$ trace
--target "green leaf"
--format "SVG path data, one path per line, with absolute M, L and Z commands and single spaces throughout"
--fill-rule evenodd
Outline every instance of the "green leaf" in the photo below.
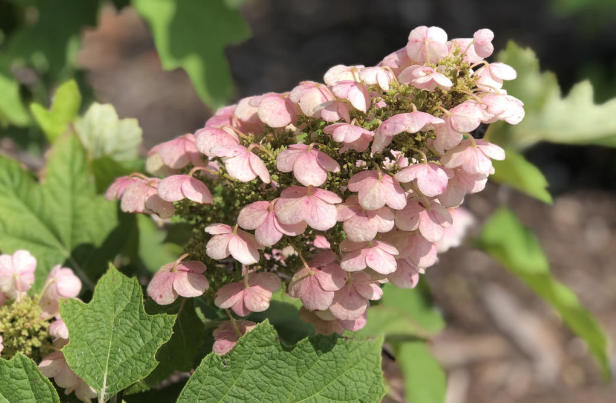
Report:
M 146 312 L 151 315 L 163 313 L 176 315 L 176 319 L 174 324 L 172 337 L 157 351 L 156 358 L 159 362 L 155 370 L 124 393 L 133 393 L 148 389 L 158 384 L 167 378 L 174 371 L 188 372 L 192 369 L 204 339 L 205 330 L 204 325 L 195 312 L 194 299 L 179 298 L 173 304 L 164 306 L 159 305 L 149 298 L 146 302 L 145 307 Z
M 104 193 L 114 180 L 119 177 L 128 175 L 134 172 L 139 172 L 143 170 L 144 162 L 141 160 L 128 161 L 120 163 L 107 156 L 103 156 L 92 161 L 92 169 L 96 183 L 96 193 Z
M 395 351 L 396 361 L 399 365 L 402 372 L 405 386 L 405 401 L 409 403 L 444 403 L 447 387 L 446 377 L 444 371 L 438 362 L 433 356 L 429 350 L 425 342 L 419 341 L 401 343 L 395 346 Z
M 512 149 L 506 149 L 506 159 L 502 161 L 493 160 L 493 165 L 495 169 L 495 173 L 489 178 L 498 183 L 505 184 L 525 194 L 535 198 L 548 204 L 552 204 L 552 198 L 550 194 L 547 190 L 549 184 L 544 176 L 536 166 L 526 160 L 522 154 L 517 152 Z
M 3 69 L 0 65 L 0 126 L 2 126 L 10 124 L 23 127 L 28 125 L 30 121 L 28 114 L 22 103 L 19 92 L 19 84 L 12 76 L 8 69 Z
M 49 142 L 53 142 L 62 134 L 67 130 L 68 126 L 76 117 L 80 107 L 82 98 L 77 84 L 74 80 L 70 80 L 59 87 L 55 94 L 52 105 L 50 110 L 45 109 L 45 107 L 36 103 L 31 104 L 30 108 L 38 124 L 46 135 Z
M 137 220 L 139 231 L 139 257 L 145 266 L 150 272 L 155 273 L 165 264 L 175 261 L 183 252 L 183 248 L 175 244 L 164 242 L 166 233 L 157 227 L 156 223 L 149 217 L 144 215 L 138 215 Z
M 524 102 L 526 115 L 523 121 L 515 126 L 499 122 L 491 126 L 486 136 L 498 144 L 519 148 L 527 147 L 541 141 L 568 144 L 614 144 L 613 140 L 605 139 L 616 136 L 616 98 L 600 105 L 595 104 L 593 98 L 593 87 L 589 81 L 580 82 L 573 87 L 567 96 L 563 97 L 555 75 L 550 72 L 541 73 L 538 59 L 531 49 L 524 49 L 510 41 L 506 50 L 499 53 L 498 60 L 512 66 L 517 72 L 517 79 L 505 83 L 504 88 L 512 95 Z
M 381 350 L 382 338 L 362 341 L 343 338 L 336 335 L 326 336 L 321 335 L 306 339 L 291 347 L 282 346 L 273 327 L 266 321 L 241 338 L 232 351 L 222 357 L 212 354 L 207 355 L 189 380 L 179 397 L 178 403 L 217 402 L 310 402 L 351 402 L 378 403 L 384 395 L 381 367 Z
M 548 262 L 536 238 L 518 219 L 512 211 L 502 208 L 493 214 L 485 225 L 478 239 L 478 245 L 482 249 L 524 282 L 537 294 L 557 310 L 571 330 L 587 342 L 590 350 L 598 360 L 605 375 L 609 376 L 610 371 L 607 339 L 599 324 L 589 311 L 583 307 L 577 297 L 568 287 L 554 279 L 550 271 Z
M 142 141 L 142 130 L 139 126 L 137 119 L 119 119 L 117 114 L 113 106 L 109 104 L 99 104 L 95 102 L 90 107 L 83 118 L 78 119 L 75 124 L 75 129 L 84 146 L 90 155 L 91 159 L 101 158 L 106 156 L 118 162 L 137 160 L 138 154 L 138 148 Z
M 88 305 L 76 299 L 62 301 L 60 311 L 71 335 L 69 343 L 62 350 L 69 365 L 76 374 L 97 391 L 98 395 L 105 400 L 151 373 L 157 365 L 155 354 L 161 345 L 169 340 L 174 325 L 175 315 L 147 315 L 144 310 L 142 289 L 136 279 L 129 279 L 111 266 L 108 271 L 97 284 L 92 301 Z
M 34 403 L 45 402 L 58 403 L 60 402 L 57 392 L 51 383 L 39 370 L 36 364 L 29 358 L 19 353 L 8 361 L 0 358 L 0 403 Z
M 57 140 L 51 152 L 45 174 L 40 184 L 14 160 L 0 156 L 0 250 L 10 254 L 19 249 L 28 249 L 37 259 L 35 291 L 40 289 L 46 276 L 54 265 L 63 263 L 73 268 L 84 282 L 86 286 L 93 287 L 92 281 L 104 271 L 107 263 L 115 257 L 127 241 L 135 217 L 117 212 L 117 203 L 112 203 L 99 196 L 95 196 L 94 187 L 83 147 L 74 135 Z
M 157 50 L 164 68 L 168 70 L 183 68 L 189 76 L 198 94 L 204 102 L 212 106 L 221 106 L 233 94 L 233 81 L 224 52 L 226 46 L 239 43 L 249 38 L 250 30 L 238 11 L 231 8 L 222 0 L 195 1 L 189 0 L 133 0 L 132 4 L 135 8 L 148 23 L 153 34 Z
M 403 340 L 412 340 L 416 338 L 431 338 L 440 332 L 445 326 L 442 316 L 432 304 L 429 297 L 429 290 L 423 279 L 415 289 L 402 289 L 386 283 L 383 289 L 383 296 L 379 304 L 371 307 L 368 311 L 368 318 L 366 326 L 356 334 L 360 337 L 385 335 L 388 341 Z

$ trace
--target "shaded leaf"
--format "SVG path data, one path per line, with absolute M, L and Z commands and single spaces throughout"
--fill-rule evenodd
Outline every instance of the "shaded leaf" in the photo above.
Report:
M 555 75 L 550 72 L 541 73 L 538 59 L 531 49 L 523 49 L 511 41 L 505 50 L 499 53 L 498 60 L 512 66 L 517 70 L 518 76 L 516 80 L 507 82 L 504 86 L 508 93 L 520 99 L 524 104 L 526 115 L 523 121 L 517 125 L 510 125 L 500 122 L 493 124 L 486 135 L 495 143 L 516 148 L 527 147 L 541 141 L 568 144 L 615 144 L 612 139 L 616 134 L 616 98 L 598 106 L 593 99 L 593 88 L 589 81 L 584 81 L 575 85 L 565 97 L 563 97 Z
M 148 23 L 153 34 L 157 50 L 164 68 L 168 70 L 183 68 L 189 76 L 198 94 L 205 103 L 214 106 L 221 106 L 233 93 L 233 81 L 224 52 L 226 46 L 242 42 L 250 36 L 250 29 L 237 10 L 232 9 L 222 0 L 197 1 L 185 0 L 133 0 L 132 3 L 135 8 Z
M 137 220 L 139 231 L 139 257 L 148 271 L 155 273 L 165 264 L 175 261 L 183 252 L 183 248 L 175 244 L 164 242 L 166 236 L 166 232 L 162 231 L 149 216 L 141 215 L 137 215 Z
M 34 403 L 45 402 L 58 403 L 60 402 L 57 392 L 51 383 L 39 370 L 35 362 L 18 352 L 14 357 L 7 361 L 7 360 L 0 358 L 0 402 L 5 403 Z
M 599 362 L 606 377 L 610 374 L 607 340 L 606 335 L 594 317 L 580 302 L 577 297 L 568 287 L 554 279 L 550 271 L 548 262 L 536 238 L 519 220 L 512 211 L 502 208 L 493 214 L 485 225 L 478 239 L 478 246 L 524 282 L 538 295 L 558 311 L 569 328 L 587 342 L 590 350 Z
M 113 106 L 109 104 L 99 104 L 95 102 L 90 107 L 84 116 L 75 122 L 75 129 L 84 146 L 92 159 L 98 159 L 106 156 L 118 162 L 128 161 L 132 161 L 138 158 L 138 148 L 142 140 L 142 130 L 139 126 L 137 119 L 130 118 L 124 119 L 119 118 Z
M 68 126 L 76 117 L 80 107 L 82 98 L 77 84 L 73 79 L 59 86 L 54 96 L 50 110 L 39 104 L 35 103 L 31 104 L 30 107 L 35 119 L 47 137 L 49 142 L 53 142 L 62 134 L 67 130 Z
M 35 291 L 41 287 L 47 274 L 54 265 L 62 263 L 73 268 L 87 286 L 92 287 L 94 279 L 104 272 L 107 263 L 115 257 L 127 241 L 135 218 L 118 212 L 116 203 L 112 203 L 99 196 L 95 196 L 93 180 L 90 175 L 84 150 L 76 136 L 69 136 L 58 140 L 52 150 L 40 185 L 16 161 L 0 156 L 0 250 L 9 254 L 19 249 L 28 249 L 37 259 Z
M 418 341 L 400 343 L 394 347 L 396 360 L 399 365 L 402 372 L 405 386 L 405 401 L 408 403 L 444 403 L 447 387 L 445 372 L 429 350 L 425 342 Z
M 62 350 L 69 365 L 74 372 L 96 390 L 99 396 L 105 400 L 151 373 L 158 364 L 155 355 L 160 346 L 170 339 L 176 315 L 147 315 L 144 310 L 142 289 L 136 279 L 129 279 L 111 266 L 108 271 L 98 282 L 91 302 L 87 304 L 75 299 L 63 300 L 60 307 L 61 315 L 69 330 L 70 341 Z
M 548 183 L 541 171 L 534 165 L 525 159 L 523 155 L 511 149 L 506 149 L 506 159 L 502 161 L 493 160 L 493 165 L 495 169 L 495 173 L 489 178 L 498 183 L 505 184 L 525 194 L 535 198 L 548 204 L 552 204 L 552 198 L 549 192 L 547 191 Z
M 2 126 L 10 124 L 18 126 L 25 126 L 29 124 L 30 120 L 27 112 L 22 103 L 19 92 L 19 84 L 12 76 L 9 70 L 2 69 L 0 64 L 0 126 Z
M 218 402 L 322 402 L 353 402 L 378 403 L 384 395 L 381 367 L 381 349 L 382 339 L 360 341 L 343 338 L 336 335 L 328 336 L 321 335 L 303 340 L 293 347 L 286 347 L 280 344 L 273 326 L 266 321 L 258 325 L 255 329 L 243 336 L 231 352 L 222 357 L 212 354 L 208 355 L 194 373 L 180 395 L 177 403 Z

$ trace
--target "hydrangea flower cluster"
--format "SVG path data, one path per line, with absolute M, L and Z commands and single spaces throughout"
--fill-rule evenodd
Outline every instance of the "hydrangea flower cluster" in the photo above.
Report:
M 39 363 L 39 367 L 44 375 L 54 379 L 57 385 L 65 389 L 66 395 L 75 391 L 77 398 L 89 402 L 97 393 L 82 380 L 76 376 L 66 363 L 61 348 L 69 342 L 68 330 L 59 313 L 59 301 L 63 299 L 76 298 L 80 293 L 82 286 L 81 280 L 68 268 L 64 268 L 59 265 L 53 267 L 46 280 L 42 290 L 39 294 L 31 295 L 28 292 L 34 284 L 37 261 L 28 251 L 18 250 L 13 255 L 5 254 L 0 255 L 0 354 L 3 358 L 10 359 L 19 351 Z
M 492 31 L 482 28 L 471 38 L 451 39 L 441 28 L 421 26 L 411 31 L 406 47 L 387 56 L 375 67 L 335 65 L 324 75 L 324 83 L 304 81 L 289 92 L 248 97 L 219 111 L 198 131 L 155 146 L 148 155 L 147 168 L 154 177 L 135 174 L 117 179 L 106 193 L 109 200 L 120 198 L 123 211 L 158 215 L 162 220 L 175 216 L 196 226 L 194 234 L 183 257 L 161 268 L 148 287 L 148 294 L 160 304 L 169 304 L 179 296 L 192 297 L 207 293 L 218 307 L 227 309 L 231 320 L 214 332 L 216 353 L 228 352 L 240 335 L 250 330 L 255 323 L 235 320 L 229 309 L 242 318 L 267 309 L 274 294 L 284 281 L 288 295 L 302 300 L 301 319 L 313 323 L 318 333 L 356 331 L 365 325 L 367 307 L 382 296 L 381 284 L 388 282 L 403 288 L 413 288 L 426 268 L 437 262 L 437 253 L 457 244 L 470 220 L 459 208 L 466 195 L 482 191 L 493 169 L 491 160 L 506 158 L 502 148 L 472 136 L 478 126 L 502 120 L 515 125 L 524 117 L 523 103 L 502 90 L 503 81 L 516 78 L 514 69 L 502 63 L 489 63 L 483 59 L 493 54 Z

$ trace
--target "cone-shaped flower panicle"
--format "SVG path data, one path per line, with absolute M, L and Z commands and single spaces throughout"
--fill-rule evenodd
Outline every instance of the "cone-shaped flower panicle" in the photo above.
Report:
M 447 56 L 449 52 L 447 46 L 447 35 L 445 31 L 437 27 L 431 27 L 421 26 L 411 31 L 406 48 L 408 55 L 413 61 L 421 63 L 427 62 L 432 63 L 437 63 L 441 59 Z
M 164 201 L 173 202 L 182 200 L 185 198 L 199 204 L 212 204 L 213 200 L 210 192 L 206 185 L 200 180 L 195 178 L 191 175 L 171 175 L 161 181 L 158 186 L 158 194 Z
M 288 225 L 297 224 L 304 222 L 312 228 L 322 231 L 328 230 L 336 225 L 337 219 L 336 204 L 341 203 L 342 199 L 334 193 L 323 189 L 312 187 L 306 187 L 292 186 L 282 191 L 280 198 L 276 203 L 274 208 L 276 215 L 281 223 Z
M 414 133 L 421 131 L 434 130 L 439 125 L 444 123 L 443 120 L 425 112 L 416 111 L 416 112 L 405 113 L 397 114 L 383 122 L 376 131 L 372 148 L 372 153 L 380 152 L 391 143 L 394 136 L 403 132 Z
M 255 230 L 255 237 L 257 242 L 264 246 L 273 246 L 281 239 L 283 235 L 296 236 L 304 233 L 307 226 L 304 221 L 294 224 L 282 224 L 274 212 L 274 208 L 277 200 L 271 202 L 265 201 L 260 201 L 249 204 L 240 211 L 237 222 L 243 228 L 249 230 Z
M 413 231 L 418 230 L 425 239 L 431 242 L 436 242 L 442 238 L 444 232 L 444 228 L 452 224 L 452 219 L 450 214 L 447 209 L 442 206 L 435 200 L 427 204 L 423 201 L 416 199 L 411 199 L 407 204 L 405 208 L 395 213 L 395 222 L 397 227 L 404 231 Z
M 239 145 L 239 136 L 233 131 L 226 127 L 223 129 L 210 127 L 206 127 L 198 130 L 195 134 L 195 144 L 197 149 L 202 153 L 209 157 L 213 157 L 215 156 L 211 151 L 213 147 L 220 146 L 230 146 Z
M 212 348 L 213 352 L 218 355 L 223 355 L 229 352 L 236 344 L 240 337 L 252 330 L 258 325 L 254 322 L 245 320 L 235 320 L 234 322 L 230 321 L 224 322 L 213 331 L 214 342 Z
M 499 160 L 503 160 L 505 156 L 504 150 L 500 147 L 482 140 L 467 139 L 463 141 L 457 146 L 446 153 L 441 159 L 442 164 L 448 168 L 455 168 L 459 167 L 471 174 L 489 174 L 493 173 L 493 169 L 491 159 Z
M 206 253 L 213 259 L 221 260 L 226 258 L 230 255 L 235 259 L 243 264 L 248 265 L 257 263 L 260 258 L 259 250 L 265 248 L 258 243 L 253 235 L 241 230 L 236 227 L 235 228 L 225 224 L 213 224 L 205 228 L 205 232 L 214 235 L 208 242 L 206 246 Z
M 346 285 L 339 290 L 335 292 L 334 300 L 329 309 L 334 316 L 341 320 L 355 320 L 361 317 L 366 311 L 370 304 L 369 300 L 379 300 L 382 296 L 382 291 L 378 282 L 372 280 L 369 275 L 364 272 L 360 271 L 358 272 L 350 273 Z
M 278 170 L 282 172 L 293 172 L 296 179 L 304 186 L 321 186 L 327 179 L 327 172 L 340 172 L 340 165 L 333 159 L 326 154 L 318 150 L 314 144 L 307 145 L 303 144 L 293 144 L 279 154 L 276 160 Z
M 169 263 L 165 265 L 156 273 L 148 286 L 147 293 L 158 305 L 168 305 L 172 303 L 180 296 L 188 298 L 201 296 L 209 287 L 209 283 L 204 274 L 206 267 L 202 262 L 196 261 L 181 261 L 182 257 L 178 261 Z
M 347 239 L 354 242 L 360 242 L 369 241 L 375 238 L 378 233 L 385 233 L 391 231 L 394 226 L 394 214 L 389 208 L 385 206 L 375 210 L 364 210 L 359 203 L 358 196 L 351 196 L 344 203 L 337 206 L 337 220 L 343 222 L 343 226 Z
M 382 172 L 376 171 L 363 171 L 354 175 L 347 184 L 350 191 L 358 193 L 358 199 L 360 206 L 366 210 L 377 210 L 386 205 L 393 209 L 398 210 L 403 208 L 406 204 L 406 196 L 403 189 L 400 187 L 399 183 L 390 176 Z
M 273 273 L 262 272 L 260 273 L 250 273 L 246 275 L 242 281 L 228 284 L 220 288 L 216 293 L 215 304 L 220 308 L 226 309 L 231 308 L 238 316 L 246 316 L 252 312 L 261 312 L 266 310 L 269 306 L 273 292 L 277 291 L 280 287 L 281 283 L 277 275 Z
M 330 251 L 320 253 L 321 257 L 318 256 L 314 259 L 307 263 L 297 271 L 291 280 L 288 290 L 290 296 L 301 299 L 305 307 L 310 310 L 327 310 L 332 303 L 334 296 L 334 292 L 339 290 L 345 285 L 349 275 L 341 269 L 339 265 L 333 262 L 336 256 Z
M 240 145 L 229 145 L 227 146 L 217 146 L 212 148 L 211 151 L 216 157 L 222 157 L 227 171 L 232 178 L 245 182 L 251 181 L 258 176 L 264 183 L 271 183 L 269 171 L 261 159 L 255 154 L 251 152 L 251 148 L 257 145 L 252 145 L 248 148 Z
M 37 264 L 37 259 L 25 250 L 19 250 L 12 254 L 4 254 L 0 255 L 0 292 L 13 299 L 18 299 L 28 291 L 32 287 L 35 278 L 34 274 Z

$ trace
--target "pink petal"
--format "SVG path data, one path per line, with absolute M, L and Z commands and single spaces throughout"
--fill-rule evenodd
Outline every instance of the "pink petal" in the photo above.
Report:
M 233 232 L 233 228 L 231 226 L 224 224 L 211 224 L 204 229 L 206 233 L 208 233 L 212 235 L 225 234 L 229 234 Z
M 408 259 L 398 259 L 397 270 L 393 273 L 389 274 L 388 278 L 391 283 L 395 286 L 399 288 L 414 288 L 418 283 L 419 279 L 419 275 L 420 269 L 413 263 Z
M 182 186 L 188 177 L 187 175 L 173 175 L 161 180 L 158 186 L 158 195 L 164 200 L 169 202 L 173 202 L 183 200 L 185 196 L 182 191 Z
M 253 230 L 257 228 L 263 224 L 269 212 L 270 202 L 266 201 L 258 201 L 250 204 L 244 207 L 239 213 L 237 221 L 240 226 L 245 229 L 249 230 Z
M 148 286 L 147 291 L 148 295 L 159 305 L 167 305 L 172 303 L 177 299 L 178 295 L 173 288 L 175 273 L 171 273 L 170 271 L 163 268 L 155 274 Z
M 395 271 L 397 266 L 395 258 L 390 254 L 379 248 L 371 248 L 366 251 L 365 256 L 366 265 L 374 270 L 378 273 L 386 275 Z
M 347 274 L 339 265 L 334 263 L 331 263 L 315 273 L 315 277 L 322 288 L 326 291 L 336 291 L 340 289 L 345 285 L 348 278 Z
M 284 127 L 296 120 L 297 112 L 293 103 L 289 99 L 280 97 L 279 95 L 265 97 L 259 105 L 258 112 L 259 118 L 266 124 L 271 127 L 276 128 Z
M 237 235 L 231 235 L 228 246 L 228 249 L 233 258 L 246 265 L 254 264 L 258 262 L 260 258 L 260 255 L 257 249 L 258 245 L 253 235 L 237 229 Z
M 232 234 L 222 234 L 220 235 L 216 235 L 209 240 L 206 246 L 206 251 L 207 255 L 213 259 L 218 260 L 224 259 L 230 255 L 230 249 L 229 245 L 231 240 L 236 237 Z
M 270 183 L 271 181 L 270 175 L 268 170 L 266 166 L 260 158 L 254 154 L 250 153 L 250 164 L 251 168 L 256 175 L 265 183 Z
M 203 274 L 180 271 L 175 274 L 173 283 L 173 287 L 178 294 L 184 297 L 197 297 L 202 295 L 209 287 L 209 282 Z
M 311 227 L 317 230 L 325 231 L 335 226 L 337 221 L 336 218 L 337 214 L 335 205 L 324 202 L 319 198 L 312 196 L 314 197 L 306 197 L 306 210 L 304 214 L 304 221 Z
M 309 153 L 303 152 L 297 158 L 294 165 L 294 174 L 297 180 L 304 186 L 320 186 L 327 180 L 327 171 L 322 166 L 318 164 L 316 155 Z
M 205 184 L 196 178 L 191 177 L 186 179 L 182 185 L 182 191 L 186 198 L 194 202 L 202 204 L 212 204 L 213 200 L 212 196 L 209 190 Z M 159 186 L 159 193 L 160 191 L 160 184 Z
M 226 309 L 230 308 L 239 302 L 243 299 L 244 285 L 240 282 L 236 282 L 227 284 L 220 288 L 216 293 L 215 302 L 214 300 L 215 305 L 222 309 Z
M 333 315 L 342 320 L 353 320 L 361 317 L 368 307 L 369 305 L 369 301 L 358 294 L 354 287 L 350 285 L 346 285 L 340 290 L 335 293 L 333 302 L 329 309 Z

